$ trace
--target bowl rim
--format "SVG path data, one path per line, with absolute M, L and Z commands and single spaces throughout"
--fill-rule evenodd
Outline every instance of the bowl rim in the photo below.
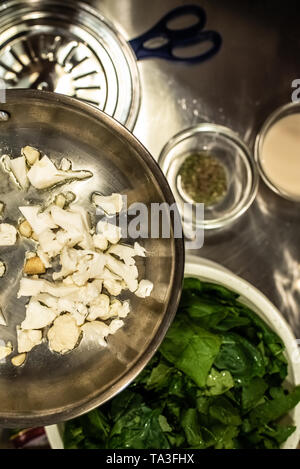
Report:
M 173 237 L 174 265 L 173 275 L 170 279 L 173 288 L 166 308 L 165 313 L 154 337 L 146 349 L 132 366 L 107 390 L 96 393 L 72 404 L 47 411 L 28 412 L 24 410 L 16 412 L 0 412 L 0 427 L 7 427 L 49 425 L 79 416 L 102 404 L 123 390 L 143 369 L 159 347 L 175 315 L 180 298 L 184 269 L 184 238 Z M 79 111 L 87 115 L 93 120 L 101 122 L 115 132 L 136 151 L 155 177 L 165 201 L 170 205 L 175 203 L 174 197 L 167 181 L 161 169 L 149 152 L 135 136 L 124 126 L 94 106 L 74 98 L 67 96 L 45 91 L 22 89 L 8 89 L 6 93 L 6 103 L 0 103 L 0 111 L 4 111 L 9 103 L 18 102 L 21 97 L 27 99 L 49 104 L 67 106 L 70 110 Z M 6 124 L 0 122 L 0 126 Z
M 262 147 L 266 136 L 268 132 L 276 122 L 289 115 L 293 114 L 297 112 L 300 113 L 300 101 L 285 104 L 275 109 L 267 118 L 262 125 L 256 137 L 254 147 L 254 157 L 257 165 L 258 171 L 261 177 L 264 182 L 273 192 L 287 200 L 294 202 L 300 202 L 300 197 L 292 196 L 291 194 L 277 186 L 272 182 L 266 173 L 264 169 L 262 164 L 261 157 Z
M 249 186 L 248 194 L 244 198 L 243 205 L 237 210 L 233 210 L 221 217 L 210 220 L 209 221 L 205 220 L 201 223 L 197 223 L 197 228 L 203 228 L 206 230 L 216 229 L 224 227 L 232 223 L 242 216 L 250 207 L 254 201 L 257 194 L 259 181 L 255 160 L 250 149 L 237 133 L 230 128 L 225 126 L 209 122 L 205 122 L 187 128 L 182 130 L 173 136 L 165 145 L 161 151 L 158 159 L 158 163 L 160 166 L 167 179 L 167 174 L 170 164 L 168 157 L 169 153 L 181 142 L 199 133 L 216 134 L 226 138 L 228 142 L 238 147 L 243 154 L 244 159 L 243 162 L 245 166 L 248 165 L 247 172 L 247 183 Z

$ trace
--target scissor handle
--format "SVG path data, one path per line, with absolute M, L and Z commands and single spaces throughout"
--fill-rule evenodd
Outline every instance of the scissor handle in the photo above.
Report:
M 129 42 L 135 53 L 138 60 L 156 57 L 178 62 L 197 63 L 202 62 L 219 51 L 222 41 L 221 37 L 217 32 L 211 31 L 202 31 L 206 23 L 206 15 L 204 9 L 197 5 L 188 5 L 176 8 L 167 13 L 157 24 L 145 33 Z M 206 52 L 193 57 L 179 57 L 174 54 L 174 49 L 177 48 L 190 46 L 205 41 L 209 42 L 213 45 Z M 168 23 L 173 19 L 180 18 L 187 15 L 192 15 L 196 17 L 198 21 L 194 24 L 188 27 L 179 29 L 172 29 L 168 27 Z M 156 47 L 148 47 L 147 42 L 153 39 L 162 39 L 164 43 Z

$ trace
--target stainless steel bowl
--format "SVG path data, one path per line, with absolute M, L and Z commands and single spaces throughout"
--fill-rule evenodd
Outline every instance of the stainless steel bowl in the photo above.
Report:
M 126 320 L 126 325 L 108 340 L 109 346 L 105 349 L 81 345 L 69 354 L 59 356 L 50 352 L 46 344 L 36 347 L 29 355 L 25 365 L 19 368 L 13 367 L 9 359 L 0 364 L 0 426 L 24 426 L 53 423 L 75 417 L 105 402 L 129 384 L 143 368 L 159 346 L 174 316 L 180 296 L 184 262 L 183 239 L 174 239 L 173 234 L 170 239 L 145 239 L 141 242 L 150 254 L 139 267 L 141 275 L 155 283 L 152 296 L 145 300 L 129 295 L 132 305 L 132 312 Z M 86 168 L 94 173 L 94 178 L 84 181 L 71 183 L 70 190 L 77 192 L 79 202 L 88 204 L 88 196 L 95 190 L 105 193 L 118 192 L 128 195 L 128 205 L 134 202 L 142 202 L 149 206 L 152 202 L 173 204 L 174 200 L 167 182 L 158 166 L 144 147 L 125 128 L 97 109 L 75 99 L 51 93 L 25 90 L 8 90 L 6 104 L 0 104 L 0 110 L 8 113 L 9 119 L 0 121 L 0 155 L 8 152 L 17 156 L 23 144 L 30 144 L 42 150 L 56 162 L 64 156 L 72 160 L 75 168 Z M 25 317 L 25 302 L 16 299 L 26 246 L 20 241 L 16 247 L 0 248 L 0 256 L 8 265 L 7 275 L 0 281 L 0 304 L 8 321 L 8 327 L 0 327 L 0 339 L 10 340 L 16 348 L 15 326 Z M 27 193 L 17 191 L 6 173 L 2 172 L 0 179 L 0 200 L 6 203 L 5 218 L 11 221 L 17 219 L 17 207 L 22 203 L 31 203 L 35 200 L 45 200 L 59 192 L 62 188 L 37 193 L 31 190 Z

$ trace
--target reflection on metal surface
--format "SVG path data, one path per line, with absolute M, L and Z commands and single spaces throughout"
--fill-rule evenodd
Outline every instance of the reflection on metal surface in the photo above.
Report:
M 267 116 L 277 107 L 291 100 L 291 84 L 298 75 L 300 64 L 298 41 L 298 21 L 296 16 L 269 0 L 262 2 L 245 2 L 209 0 L 193 0 L 195 4 L 202 6 L 206 11 L 208 19 L 207 27 L 220 31 L 224 40 L 222 49 L 216 57 L 192 68 L 153 60 L 139 64 L 143 90 L 142 108 L 134 131 L 156 158 L 170 138 L 183 129 L 204 121 L 228 126 L 238 133 L 252 147 L 257 133 Z M 206 233 L 205 243 L 199 254 L 221 263 L 248 280 L 263 291 L 278 307 L 292 325 L 296 337 L 300 336 L 300 297 L 289 283 L 289 294 L 294 300 L 288 300 L 278 288 L 273 272 L 293 280 L 293 286 L 300 280 L 300 273 L 295 268 L 291 273 L 283 263 L 281 253 L 285 250 L 296 263 L 300 261 L 299 227 L 300 223 L 299 209 L 297 205 L 279 198 L 261 182 L 257 200 L 248 211 L 237 223 L 218 233 Z M 112 20 L 121 23 L 131 38 L 150 27 L 159 16 L 167 12 L 169 8 L 189 3 L 189 0 L 153 0 L 149 9 L 147 0 L 123 0 L 120 8 L 110 0 L 93 0 L 93 6 L 106 10 Z

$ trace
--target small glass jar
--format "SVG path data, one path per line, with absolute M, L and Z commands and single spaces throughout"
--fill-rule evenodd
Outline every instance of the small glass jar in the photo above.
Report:
M 293 102 L 282 106 L 276 109 L 266 120 L 256 138 L 255 147 L 255 158 L 260 175 L 265 183 L 272 191 L 286 199 L 296 202 L 300 202 L 300 196 L 294 195 L 290 193 L 286 190 L 282 188 L 279 184 L 274 183 L 268 175 L 266 169 L 264 168 L 262 154 L 263 156 L 263 148 L 266 136 L 273 126 L 279 121 L 285 117 L 289 116 L 293 114 L 300 114 L 300 102 Z M 299 130 L 300 133 L 300 127 Z M 284 160 L 284 154 L 283 157 Z
M 224 169 L 227 181 L 227 187 L 226 192 L 222 198 L 214 204 L 204 205 L 204 219 L 198 219 L 194 217 L 190 220 L 194 228 L 210 229 L 221 228 L 237 219 L 250 207 L 257 193 L 258 179 L 255 162 L 248 148 L 240 138 L 230 128 L 210 123 L 203 123 L 183 131 L 172 138 L 164 147 L 159 158 L 159 163 L 171 187 L 180 212 L 184 213 L 184 203 L 188 202 L 193 203 L 183 192 L 180 183 L 179 172 L 185 160 L 191 155 L 199 154 L 213 157 Z M 185 223 L 189 222 L 185 219 Z

